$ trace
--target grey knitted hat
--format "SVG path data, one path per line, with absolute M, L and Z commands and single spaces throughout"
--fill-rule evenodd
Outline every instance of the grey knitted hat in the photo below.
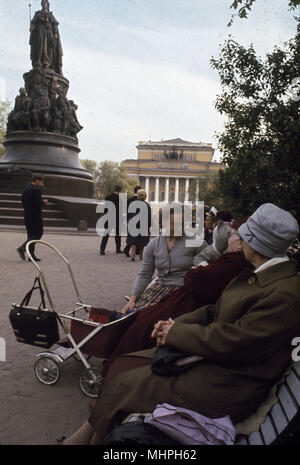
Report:
M 281 257 L 285 256 L 288 248 L 297 237 L 299 233 L 299 227 L 297 221 L 290 213 L 272 204 L 268 203 L 260 206 L 248 220 L 248 221 L 239 227 L 238 232 L 244 242 L 245 242 L 252 248 L 259 253 L 269 258 Z

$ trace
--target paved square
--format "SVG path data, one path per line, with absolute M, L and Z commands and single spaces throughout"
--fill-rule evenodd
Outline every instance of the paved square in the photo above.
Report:
M 34 373 L 35 354 L 40 353 L 42 349 L 19 343 L 16 340 L 8 318 L 12 302 L 19 303 L 31 287 L 38 272 L 32 263 L 22 262 L 15 250 L 25 239 L 25 234 L 21 232 L 1 232 L 0 265 L 1 280 L 0 297 L 0 337 L 5 338 L 7 357 L 6 362 L 0 362 L 1 399 L 0 404 L 1 415 L 0 434 L 0 443 L 5 445 L 18 444 L 26 445 L 55 444 L 57 438 L 71 434 L 89 415 L 88 399 L 79 389 L 79 376 L 84 367 L 73 358 L 62 365 L 61 377 L 55 386 L 45 386 L 38 382 Z M 82 299 L 88 304 L 113 310 L 118 310 L 125 304 L 124 295 L 129 294 L 136 275 L 141 265 L 140 261 L 133 263 L 122 254 L 116 255 L 114 240 L 110 238 L 105 256 L 99 256 L 100 237 L 90 235 L 46 234 L 42 238 L 58 248 L 70 262 Z M 76 298 L 66 266 L 49 248 L 37 246 L 36 255 L 42 259 L 41 266 L 46 276 L 54 303 L 59 312 L 65 313 L 75 307 Z M 124 237 L 121 246 L 125 245 Z M 38 303 L 37 298 L 32 301 Z

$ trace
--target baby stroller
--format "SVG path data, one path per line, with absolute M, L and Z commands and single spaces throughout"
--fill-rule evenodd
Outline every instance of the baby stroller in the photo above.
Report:
M 79 378 L 79 385 L 84 394 L 93 398 L 97 397 L 103 378 L 101 374 L 102 366 L 96 368 L 91 366 L 88 361 L 91 356 L 106 360 L 111 354 L 116 345 L 133 320 L 135 312 L 115 321 L 110 321 L 114 312 L 99 308 L 92 307 L 84 303 L 80 296 L 70 264 L 60 251 L 52 245 L 44 241 L 34 240 L 26 244 L 26 254 L 37 269 L 42 282 L 44 290 L 40 288 L 43 302 L 43 295 L 45 291 L 51 310 L 43 309 L 43 312 L 54 312 L 56 320 L 61 327 L 65 335 L 64 342 L 54 341 L 60 345 L 57 349 L 40 352 L 36 355 L 35 374 L 38 380 L 45 385 L 54 385 L 60 378 L 60 369 L 64 362 L 73 357 L 82 362 L 84 368 Z M 65 314 L 57 312 L 50 294 L 44 274 L 30 253 L 30 244 L 40 244 L 51 248 L 63 261 L 67 266 L 77 296 L 78 302 L 75 309 Z M 17 336 L 19 330 L 14 329 L 18 341 L 27 342 Z M 38 311 L 42 310 L 24 306 L 24 308 Z M 79 316 L 80 312 L 84 313 L 83 318 Z M 70 321 L 70 326 L 67 325 L 66 321 Z M 14 304 L 14 307 L 21 307 Z

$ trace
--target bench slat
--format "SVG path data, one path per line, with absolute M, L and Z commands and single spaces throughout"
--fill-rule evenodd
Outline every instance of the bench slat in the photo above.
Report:
M 285 384 L 282 384 L 279 389 L 278 394 L 278 396 L 281 402 L 283 408 L 289 421 L 295 416 L 298 410 L 298 407 L 295 401 L 292 397 L 287 388 Z
M 248 440 L 250 445 L 264 445 L 264 442 L 262 437 L 260 433 L 258 432 L 252 432 L 248 438 Z
M 289 374 L 289 375 L 286 381 L 290 389 L 298 404 L 298 407 L 300 404 L 300 382 L 299 380 L 293 371 Z
M 277 430 L 279 434 L 287 427 L 288 423 L 285 413 L 281 406 L 279 402 L 277 402 L 273 407 L 270 413 Z
M 268 415 L 265 422 L 261 425 L 261 433 L 264 439 L 264 441 L 266 445 L 270 445 L 276 438 L 277 437 L 277 433 L 275 429 L 271 420 L 270 416 Z

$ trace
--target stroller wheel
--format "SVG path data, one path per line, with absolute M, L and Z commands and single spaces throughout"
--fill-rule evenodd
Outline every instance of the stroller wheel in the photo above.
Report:
M 81 389 L 83 393 L 89 397 L 94 398 L 98 396 L 99 392 L 103 379 L 102 375 L 101 375 L 100 371 L 94 368 L 90 368 L 83 371 L 79 379 L 79 384 Z
M 35 373 L 38 380 L 42 383 L 47 385 L 51 385 L 56 384 L 60 376 L 60 371 L 59 367 L 57 363 L 53 358 L 44 356 L 38 359 L 35 364 Z

